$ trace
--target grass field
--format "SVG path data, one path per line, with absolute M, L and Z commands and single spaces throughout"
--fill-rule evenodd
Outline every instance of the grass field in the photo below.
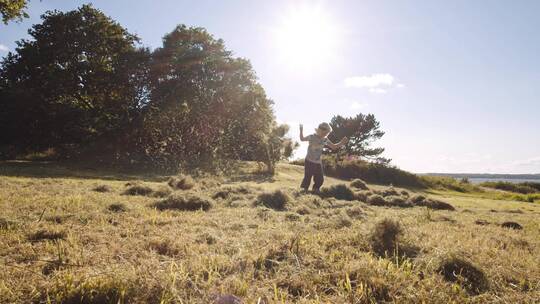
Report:
M 464 193 L 435 190 L 418 193 L 410 189 L 390 189 L 384 186 L 368 185 L 371 190 L 363 192 L 369 203 L 300 193 L 297 189 L 303 170 L 299 165 L 279 164 L 276 176 L 271 177 L 258 173 L 256 165 L 244 164 L 234 173 L 221 176 L 201 176 L 192 180 L 153 174 L 121 173 L 110 170 L 65 167 L 51 163 L 27 162 L 1 162 L 0 170 L 0 303 L 242 303 L 452 303 L 540 303 L 540 204 L 494 199 L 500 192 Z M 400 194 L 389 196 L 386 200 L 412 197 L 419 194 L 451 204 L 456 210 L 438 210 L 410 204 L 405 208 L 376 205 L 371 197 L 391 190 Z M 522 230 L 501 227 L 508 220 L 522 225 Z M 349 182 L 326 177 L 325 185 L 330 186 Z

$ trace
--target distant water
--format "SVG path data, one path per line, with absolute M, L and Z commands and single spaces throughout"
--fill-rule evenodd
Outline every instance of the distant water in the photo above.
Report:
M 504 178 L 468 178 L 469 182 L 474 183 L 472 184 L 477 184 L 485 182 L 509 182 L 514 183 L 533 182 L 540 183 L 540 179 L 520 179 L 516 178 L 512 179 Z

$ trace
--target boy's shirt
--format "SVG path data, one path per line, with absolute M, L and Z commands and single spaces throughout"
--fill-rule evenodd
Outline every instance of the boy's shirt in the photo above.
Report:
M 307 150 L 306 160 L 316 163 L 322 163 L 321 158 L 323 150 L 323 147 L 329 142 L 328 138 L 322 138 L 316 135 L 317 134 L 311 134 L 313 135 L 309 135 L 305 138 L 309 141 L 308 152 Z

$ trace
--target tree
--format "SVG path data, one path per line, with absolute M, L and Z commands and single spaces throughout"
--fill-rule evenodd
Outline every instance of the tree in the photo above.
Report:
M 385 133 L 380 128 L 380 124 L 373 114 L 365 115 L 361 113 L 353 117 L 348 117 L 346 118 L 339 115 L 333 117 L 330 123 L 333 131 L 329 136 L 329 139 L 335 142 L 346 136 L 350 139 L 343 149 L 338 152 L 338 156 L 341 157 L 344 155 L 350 155 L 368 158 L 383 163 L 389 163 L 390 160 L 379 156 L 384 152 L 384 148 L 372 148 L 371 144 L 382 137 Z
M 149 50 L 135 47 L 139 39 L 98 10 L 89 5 L 84 5 L 77 10 L 67 12 L 49 11 L 42 16 L 43 23 L 35 25 L 28 31 L 33 40 L 22 40 L 17 43 L 16 54 L 9 53 L 2 63 L 0 71 L 0 127 L 3 131 L 0 135 L 0 142 L 24 149 L 40 150 L 45 148 L 87 144 L 102 138 L 120 133 L 137 117 L 148 100 L 146 82 L 148 70 Z
M 22 20 L 22 18 L 28 18 L 28 14 L 24 10 L 26 9 L 28 1 L 26 0 L 0 0 L 0 13 L 2 16 L 2 20 L 6 25 L 10 21 L 15 19 Z
M 151 74 L 151 100 L 140 134 L 136 136 L 138 148 L 152 162 L 169 168 L 179 166 L 210 164 L 223 159 L 266 160 L 269 142 L 274 124 L 272 101 L 267 98 L 263 88 L 258 83 L 249 61 L 241 58 L 234 58 L 221 39 L 216 39 L 203 28 L 189 28 L 184 25 L 180 25 L 163 38 L 163 47 L 156 49 L 152 56 Z

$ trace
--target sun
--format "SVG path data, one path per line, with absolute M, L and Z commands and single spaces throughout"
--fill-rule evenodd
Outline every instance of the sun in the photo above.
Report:
M 274 39 L 278 57 L 283 62 L 289 66 L 295 68 L 309 68 L 311 69 L 326 66 L 335 59 L 339 40 L 338 38 L 339 34 L 337 23 L 331 17 L 321 6 L 302 6 L 298 7 L 290 8 L 288 12 L 284 14 L 279 23 L 273 30 Z

